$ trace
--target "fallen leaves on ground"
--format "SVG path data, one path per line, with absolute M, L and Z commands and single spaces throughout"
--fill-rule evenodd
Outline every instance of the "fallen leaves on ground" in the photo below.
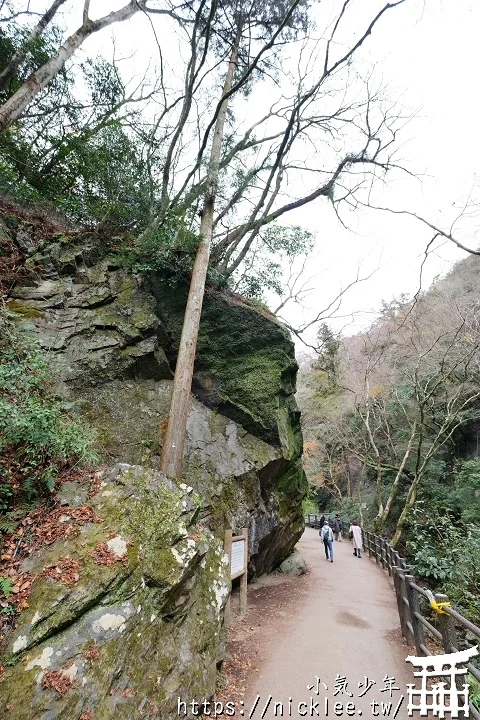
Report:
M 93 643 L 89 644 L 84 653 L 84 659 L 90 662 L 97 661 L 100 656 L 100 651 L 98 646 L 95 642 L 91 642 Z
M 36 577 L 28 573 L 20 573 L 15 567 L 0 571 L 1 576 L 11 579 L 12 585 L 8 598 L 3 598 L 0 602 L 0 606 L 4 615 L 8 615 L 8 608 L 13 608 L 16 614 L 29 607 L 27 599 L 30 593 L 31 587 Z
M 0 597 L 0 645 L 15 626 L 19 613 L 28 607 L 28 598 L 32 585 L 38 576 L 20 570 L 23 561 L 36 550 L 42 547 L 52 545 L 56 540 L 67 539 L 83 525 L 89 522 L 98 523 L 102 521 L 91 506 L 86 503 L 78 507 L 60 506 L 58 500 L 43 503 L 40 507 L 31 510 L 22 517 L 17 526 L 10 534 L 4 533 L 2 540 L 0 562 L 0 576 L 11 580 L 12 586 L 8 597 Z M 57 572 L 46 573 L 47 576 L 64 581 L 67 586 L 71 587 L 78 569 L 73 565 L 74 561 L 70 559 L 70 563 L 62 565 L 58 563 L 53 567 L 63 568 L 59 578 Z M 98 472 L 81 475 L 77 473 L 75 477 L 85 483 L 95 485 Z M 70 472 L 66 479 L 72 480 L 73 476 Z
M 52 578 L 51 579 L 61 582 L 71 589 L 79 579 L 79 574 L 80 562 L 74 560 L 69 556 L 62 559 L 55 565 L 50 566 L 44 569 L 41 576 Z
M 87 495 L 87 499 L 90 499 L 96 495 L 99 491 L 101 487 L 101 476 L 99 473 L 95 473 L 93 476 L 91 483 L 90 489 Z

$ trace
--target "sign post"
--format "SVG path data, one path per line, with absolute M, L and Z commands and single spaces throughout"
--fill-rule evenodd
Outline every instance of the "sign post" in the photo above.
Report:
M 237 578 L 241 577 L 240 586 L 240 614 L 245 616 L 247 609 L 247 576 L 248 554 L 248 529 L 243 527 L 241 535 L 233 536 L 231 530 L 227 530 L 225 534 L 225 550 L 228 555 L 230 563 L 230 576 L 232 581 Z M 229 625 L 231 618 L 231 609 L 230 602 L 231 594 L 229 596 L 226 607 L 226 621 Z

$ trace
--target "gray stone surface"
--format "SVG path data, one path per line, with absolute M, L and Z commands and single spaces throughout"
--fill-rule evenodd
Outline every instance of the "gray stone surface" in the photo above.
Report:
M 308 569 L 305 560 L 299 552 L 295 550 L 295 551 L 288 556 L 279 566 L 278 570 L 282 573 L 289 576 L 298 576 L 307 573 Z

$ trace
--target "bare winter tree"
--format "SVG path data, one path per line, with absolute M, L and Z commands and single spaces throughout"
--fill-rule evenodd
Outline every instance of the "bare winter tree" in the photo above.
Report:
M 247 32 L 250 40 L 252 33 L 259 29 L 261 33 L 258 40 L 261 44 L 260 50 L 251 62 L 247 62 L 240 79 L 236 84 L 236 91 L 245 84 L 256 68 L 261 58 L 275 43 L 282 33 L 294 24 L 294 17 L 298 16 L 297 22 L 305 22 L 298 10 L 301 6 L 300 0 L 296 0 L 293 4 L 282 9 L 278 3 L 272 6 L 268 4 L 252 5 L 249 12 L 239 5 L 227 3 L 223 8 L 230 23 L 231 45 L 228 67 L 219 104 L 217 108 L 204 194 L 199 234 L 200 240 L 193 269 L 175 374 L 167 429 L 162 450 L 160 469 L 170 476 L 181 477 L 188 410 L 199 326 L 212 239 L 215 205 L 219 176 L 224 131 L 229 99 L 234 91 L 234 76 L 241 55 L 243 35 Z
M 266 6 L 254 7 L 248 17 L 240 8 L 229 7 L 230 41 L 229 63 L 221 98 L 205 131 L 196 160 L 170 204 L 170 208 L 177 206 L 188 184 L 201 166 L 210 131 L 213 130 L 208 173 L 193 187 L 193 193 L 204 193 L 200 230 L 200 243 L 195 263 L 180 348 L 166 438 L 161 463 L 162 471 L 177 477 L 181 470 L 189 396 L 203 295 L 211 245 L 214 239 L 213 259 L 224 278 L 229 278 L 241 265 L 262 228 L 287 213 L 321 197 L 332 198 L 336 184 L 344 174 L 357 167 L 386 170 L 392 163 L 390 148 L 393 134 L 385 118 L 374 126 L 369 116 L 360 131 L 362 141 L 357 152 L 343 152 L 330 171 L 319 167 L 311 170 L 321 179 L 312 190 L 302 197 L 285 202 L 282 197 L 282 186 L 291 171 L 298 170 L 293 159 L 295 142 L 312 142 L 315 129 L 322 131 L 330 123 L 330 132 L 337 123 L 344 125 L 351 122 L 350 114 L 359 112 L 359 105 L 354 102 L 327 115 L 318 112 L 316 103 L 324 101 L 329 91 L 325 86 L 343 67 L 347 69 L 354 54 L 367 38 L 384 13 L 403 2 L 389 3 L 379 11 L 356 42 L 338 57 L 332 57 L 336 34 L 349 5 L 346 0 L 323 50 L 322 73 L 312 81 L 306 73 L 302 75 L 296 90 L 286 107 L 274 106 L 264 120 L 279 120 L 283 128 L 259 142 L 252 135 L 262 121 L 249 128 L 240 140 L 224 148 L 224 132 L 228 103 L 247 83 L 282 36 L 282 32 L 289 30 L 296 12 L 302 8 L 299 1 L 281 9 L 278 3 L 267 11 L 274 13 L 270 19 L 264 15 Z M 230 199 L 224 202 L 216 220 L 214 216 L 220 172 L 223 168 L 228 169 L 245 150 L 264 145 L 260 162 L 241 177 Z M 250 45 L 253 31 L 262 29 L 263 35 L 256 38 L 257 53 L 242 60 L 245 29 Z M 224 228 L 228 217 L 235 217 L 241 208 L 250 208 L 244 220 L 225 233 Z M 241 69 L 239 81 L 233 81 L 237 63 Z M 386 143 L 382 137 L 386 126 L 390 136 Z M 366 112 L 371 113 L 371 99 L 367 98 Z M 187 82 L 184 104 L 188 102 Z M 270 32 L 264 37 L 266 28 Z M 191 190 L 188 196 L 191 203 Z

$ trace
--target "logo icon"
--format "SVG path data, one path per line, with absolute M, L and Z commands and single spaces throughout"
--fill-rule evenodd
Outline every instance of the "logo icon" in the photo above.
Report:
M 460 712 L 464 713 L 465 717 L 469 717 L 469 685 L 462 682 L 464 676 L 468 671 L 466 667 L 460 668 L 456 665 L 465 664 L 474 656 L 478 655 L 478 645 L 469 649 L 449 654 L 416 657 L 408 656 L 405 661 L 420 669 L 412 674 L 416 677 L 421 678 L 421 685 L 419 689 L 413 684 L 407 684 L 408 694 L 408 715 L 412 716 L 414 711 L 419 711 L 421 716 L 427 716 L 431 709 L 433 716 L 442 719 L 448 714 L 452 718 L 458 718 Z M 436 681 L 440 678 L 444 678 L 448 681 Z

